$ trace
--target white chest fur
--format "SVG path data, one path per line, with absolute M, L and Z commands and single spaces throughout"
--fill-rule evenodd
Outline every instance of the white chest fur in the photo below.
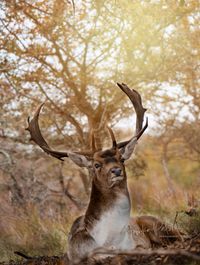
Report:
M 106 246 L 104 247 L 109 247 L 125 249 L 130 249 L 132 244 L 130 241 L 131 240 L 129 235 L 128 234 L 128 228 L 130 217 L 130 204 L 129 199 L 126 195 L 121 195 L 116 201 L 113 206 L 113 207 L 103 214 L 100 219 L 95 225 L 91 232 L 92 237 L 94 238 L 99 247 Z

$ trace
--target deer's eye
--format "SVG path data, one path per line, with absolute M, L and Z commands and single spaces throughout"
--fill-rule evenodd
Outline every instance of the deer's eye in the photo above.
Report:
M 101 164 L 99 163 L 95 163 L 94 165 L 96 169 L 100 168 L 101 166 Z
M 120 160 L 121 163 L 124 163 L 125 161 L 124 157 L 123 159 L 122 157 Z

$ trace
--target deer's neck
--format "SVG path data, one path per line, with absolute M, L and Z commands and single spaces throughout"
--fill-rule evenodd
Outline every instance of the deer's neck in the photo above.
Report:
M 113 189 L 109 190 L 103 190 L 93 183 L 92 184 L 92 188 L 90 200 L 85 216 L 85 225 L 87 229 L 92 235 L 99 244 L 99 245 L 103 245 L 107 242 L 112 238 L 114 234 L 119 233 L 126 227 L 128 226 L 130 215 L 130 207 L 131 209 L 129 194 L 126 184 L 122 189 L 117 187 Z

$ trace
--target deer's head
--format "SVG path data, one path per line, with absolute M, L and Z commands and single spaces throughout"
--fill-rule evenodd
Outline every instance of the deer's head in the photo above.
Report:
M 129 89 L 124 83 L 118 85 L 124 93 L 128 96 L 132 103 L 135 109 L 137 118 L 136 125 L 136 134 L 132 138 L 128 140 L 123 142 L 117 143 L 112 129 L 108 127 L 109 132 L 112 140 L 112 148 L 105 150 L 98 150 L 95 143 L 95 139 L 94 134 L 92 134 L 91 149 L 93 149 L 89 151 L 73 152 L 68 151 L 66 152 L 61 152 L 52 150 L 44 139 L 41 133 L 38 122 L 39 114 L 43 104 L 39 106 L 32 120 L 28 120 L 29 125 L 27 129 L 31 135 L 31 139 L 35 141 L 45 152 L 58 159 L 63 160 L 63 157 L 68 157 L 76 164 L 80 167 L 86 167 L 91 174 L 95 183 L 103 188 L 109 189 L 115 187 L 122 185 L 126 182 L 126 175 L 125 171 L 124 162 L 131 157 L 137 142 L 140 137 L 146 129 L 148 125 L 148 119 L 144 127 L 142 127 L 144 114 L 146 110 L 143 108 L 141 98 L 138 92 L 134 90 Z
M 132 153 L 137 142 L 137 136 L 132 138 L 123 148 L 119 148 L 114 135 L 113 131 L 108 127 L 109 132 L 111 136 L 112 142 L 112 146 L 110 149 L 102 150 L 98 150 L 94 148 L 92 152 L 88 154 L 69 152 L 68 153 L 69 158 L 76 164 L 81 167 L 85 167 L 89 170 L 90 174 L 93 178 L 93 181 L 99 186 L 103 188 L 112 188 L 122 184 L 126 181 L 126 176 L 124 162 L 129 159 Z M 94 136 L 92 145 L 95 147 Z

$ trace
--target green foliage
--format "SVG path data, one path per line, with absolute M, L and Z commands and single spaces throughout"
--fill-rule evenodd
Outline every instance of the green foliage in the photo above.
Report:
M 198 209 L 194 209 L 194 211 L 192 215 L 188 215 L 184 213 L 179 217 L 178 222 L 180 225 L 189 235 L 194 236 L 199 234 L 200 232 L 200 208 L 196 208 Z

